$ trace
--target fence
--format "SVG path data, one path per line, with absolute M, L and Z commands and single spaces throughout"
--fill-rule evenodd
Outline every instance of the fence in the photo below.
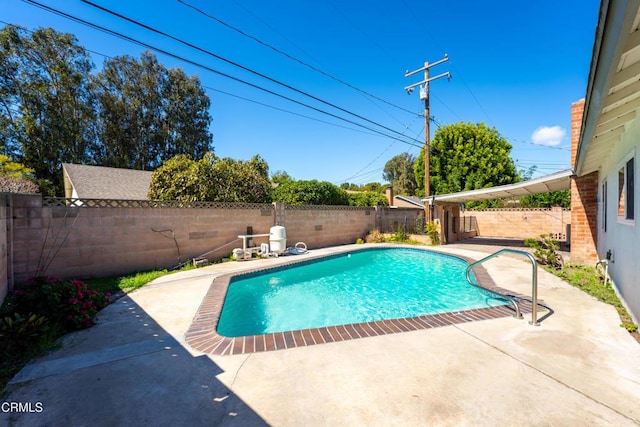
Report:
M 537 208 L 525 209 L 521 208 L 507 209 L 495 209 L 467 211 L 460 219 L 461 228 L 463 221 L 475 222 L 475 227 L 479 236 L 510 238 L 520 238 L 537 237 L 542 234 L 553 234 L 557 240 L 569 241 L 569 231 L 571 220 L 571 211 L 558 207 L 552 208 Z
M 424 234 L 424 210 L 412 208 L 397 208 L 381 207 L 377 209 L 377 215 L 376 228 L 380 231 L 386 233 L 391 233 L 399 231 L 403 231 L 409 233 L 413 233 Z
M 459 233 L 469 233 L 477 231 L 477 220 L 475 216 L 463 216 L 459 217 L 454 217 L 453 229 Z
M 169 268 L 204 254 L 208 259 L 218 259 L 227 256 L 233 248 L 243 246 L 237 235 L 246 234 L 249 227 L 254 234 L 268 234 L 271 226 L 278 224 L 286 227 L 288 246 L 302 240 L 311 248 L 352 243 L 376 227 L 384 229 L 391 224 L 416 222 L 421 212 L 413 209 L 335 206 L 287 206 L 280 204 L 261 204 L 165 202 L 130 200 L 56 199 L 43 198 L 38 195 L 21 195 L 4 193 L 0 195 L 1 202 L 0 221 L 4 221 L 4 228 L 0 223 L 0 243 L 6 254 L 2 259 L 0 298 L 9 288 L 23 284 L 28 277 L 40 272 L 63 278 L 105 277 L 152 269 Z M 256 245 L 267 241 L 268 237 L 254 239 Z

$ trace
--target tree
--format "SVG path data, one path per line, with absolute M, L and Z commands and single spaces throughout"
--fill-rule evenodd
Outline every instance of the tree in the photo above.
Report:
M 440 127 L 436 132 L 431 144 L 432 150 L 430 157 L 430 194 L 442 194 L 479 189 L 501 185 L 510 184 L 518 181 L 518 175 L 513 161 L 510 157 L 510 151 L 512 147 L 506 139 L 502 137 L 495 128 L 488 128 L 485 124 L 460 123 Z M 418 187 L 424 187 L 424 147 L 415 163 L 415 174 Z
M 519 203 L 521 207 L 528 208 L 548 208 L 558 206 L 567 209 L 569 209 L 571 205 L 571 198 L 569 189 L 559 191 L 536 194 L 524 196 L 520 198 Z M 526 170 L 521 170 L 520 173 L 521 181 L 531 180 L 538 167 L 534 165 Z
M 414 170 L 414 165 L 416 161 L 415 156 L 409 153 L 402 153 L 402 154 L 395 156 L 386 163 L 383 172 L 383 178 L 387 181 L 391 183 L 395 194 L 408 195 L 410 196 L 415 195 L 417 185 Z
M 271 182 L 278 185 L 288 181 L 290 181 L 295 180 L 285 171 L 277 170 L 279 171 L 274 172 L 271 177 Z
M 350 193 L 348 195 L 349 201 L 349 205 L 354 206 L 388 206 L 388 201 L 386 197 L 382 194 L 378 192 L 366 191 L 362 191 L 364 192 Z
M 299 181 L 287 181 L 274 188 L 271 196 L 273 201 L 291 205 L 349 205 L 349 200 L 346 191 L 328 182 L 320 182 L 316 180 L 312 180 L 306 181 L 303 180 Z
M 50 195 L 63 193 L 61 167 L 61 161 L 79 163 L 90 162 L 95 139 L 94 125 L 96 120 L 94 106 L 95 99 L 89 89 L 89 77 L 93 66 L 85 49 L 77 44 L 77 39 L 71 34 L 58 33 L 52 29 L 39 29 L 30 34 L 12 25 L 7 25 L 0 32 L 0 144 L 4 154 L 18 160 L 26 166 L 34 170 L 42 189 Z
M 153 172 L 148 197 L 151 200 L 207 201 L 216 202 L 231 202 L 262 203 L 270 201 L 269 196 L 271 188 L 271 184 L 268 178 L 268 163 L 258 156 L 254 156 L 250 161 L 241 161 L 228 158 L 220 159 L 212 152 L 207 152 L 201 160 L 193 160 L 187 155 L 178 155 L 170 159 Z
M 99 136 L 101 143 L 95 160 L 101 165 L 151 171 L 161 165 L 163 161 L 180 154 L 187 154 L 195 158 L 202 158 L 206 152 L 210 151 L 212 138 L 208 130 L 211 119 L 209 113 L 210 101 L 196 77 L 189 77 L 179 69 L 166 69 L 151 52 L 144 52 L 139 61 L 129 56 L 121 56 L 105 61 L 103 69 L 93 80 L 93 86 L 97 97 L 100 121 Z
M 366 184 L 361 187 L 361 190 L 365 191 L 369 191 L 379 193 L 384 193 L 386 188 L 388 187 L 388 185 L 384 185 L 376 182 L 371 182 Z

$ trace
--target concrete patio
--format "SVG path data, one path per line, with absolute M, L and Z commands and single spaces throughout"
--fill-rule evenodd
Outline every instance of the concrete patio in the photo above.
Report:
M 556 312 L 537 327 L 528 324 L 529 314 L 522 320 L 507 318 L 472 322 L 438 328 L 277 351 L 231 356 L 209 356 L 194 352 L 184 343 L 184 336 L 213 278 L 223 272 L 283 261 L 271 259 L 239 263 L 220 264 L 163 277 L 115 302 L 100 313 L 100 322 L 95 327 L 66 336 L 62 347 L 26 366 L 13 380 L 4 402 L 42 403 L 42 412 L 22 413 L 0 412 L 0 424 L 24 426 L 115 425 L 369 425 L 454 425 L 603 425 L 628 426 L 640 424 L 640 345 L 622 327 L 615 309 L 596 300 L 540 269 L 539 273 L 539 296 Z M 498 286 L 528 295 L 531 291 L 531 269 L 528 263 L 503 255 L 484 264 Z M 434 249 L 478 259 L 487 254 L 458 245 Z M 330 253 L 336 249 L 325 248 L 312 253 Z

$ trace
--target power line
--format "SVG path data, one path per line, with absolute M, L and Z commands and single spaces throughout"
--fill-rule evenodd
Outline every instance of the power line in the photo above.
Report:
M 376 136 L 375 134 L 361 130 L 341 125 L 309 116 L 289 110 L 269 104 L 241 96 L 215 88 L 206 85 L 202 85 L 203 88 L 208 90 L 239 99 L 279 111 L 298 116 L 310 120 L 356 132 L 360 132 L 364 134 Z M 0 23 L 20 29 L 29 33 L 33 34 L 35 31 L 28 28 L 0 20 Z M 83 47 L 83 49 L 94 54 L 110 59 L 114 57 L 89 49 Z
M 106 33 L 146 48 L 211 72 L 249 86 L 256 89 L 281 98 L 293 103 L 300 105 L 318 112 L 335 118 L 389 138 L 397 140 L 411 146 L 416 146 L 414 143 L 388 134 L 329 112 L 278 93 L 267 89 L 247 81 L 178 55 L 128 36 L 66 13 L 59 10 L 37 2 L 33 0 L 21 0 L 50 12 Z M 393 131 L 395 134 L 400 132 Z
M 395 141 L 390 144 L 378 155 L 366 165 L 358 171 L 353 175 L 348 178 L 344 179 L 342 182 L 346 182 L 352 179 L 362 172 L 364 171 L 387 152 L 395 143 Z M 408 130 L 413 123 L 411 123 L 405 127 L 405 132 Z
M 94 3 L 88 0 L 82 0 L 80 1 L 135 25 L 175 41 L 226 63 L 235 67 L 293 91 L 304 96 L 348 114 L 366 122 L 370 123 L 381 128 L 398 135 L 402 135 L 400 132 L 346 109 L 328 101 L 322 99 L 305 91 L 301 90 L 279 80 L 266 75 L 253 69 L 226 58 L 186 41 L 138 21 L 123 15 L 112 10 Z M 32 0 L 24 0 L 22 1 L 35 2 Z
M 353 85 L 314 66 L 274 46 L 269 44 L 237 27 L 227 23 L 216 17 L 183 0 L 177 0 L 177 2 L 222 25 L 274 51 L 279 54 L 284 56 L 291 60 L 296 62 L 318 73 L 367 96 L 408 113 L 415 114 L 414 112 L 392 103 Z
M 456 75 L 456 80 L 459 77 L 465 87 L 487 118 L 490 124 L 494 126 L 493 122 L 488 114 L 462 76 L 454 61 L 451 61 L 451 65 Z M 423 21 L 416 19 L 420 15 L 414 12 L 413 10 L 405 0 L 401 0 L 407 10 L 411 13 L 408 14 L 413 17 L 420 26 L 422 26 L 423 30 L 435 43 L 440 49 L 440 50 L 445 51 L 438 41 L 431 33 L 428 28 Z M 453 112 L 453 111 L 443 103 L 449 110 Z M 460 116 L 454 112 L 454 114 L 460 118 Z
M 214 88 L 209 86 L 203 85 L 202 87 L 208 90 L 226 95 L 232 97 L 279 111 L 298 116 L 307 119 L 315 121 L 329 125 L 349 130 L 356 132 L 360 132 L 369 135 L 378 136 L 374 134 L 363 130 L 356 129 L 346 126 L 341 125 L 316 118 L 299 113 L 279 107 L 269 104 L 238 95 L 229 92 Z M 399 140 L 394 139 L 394 143 Z

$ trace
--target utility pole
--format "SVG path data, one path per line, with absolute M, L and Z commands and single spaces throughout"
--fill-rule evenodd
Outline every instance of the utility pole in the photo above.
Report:
M 408 86 L 404 88 L 410 95 L 415 88 L 415 87 L 420 86 L 420 99 L 424 100 L 425 136 L 425 157 L 424 161 L 425 165 L 425 197 L 430 196 L 430 171 L 429 167 L 430 157 L 430 126 L 429 89 L 429 82 L 446 76 L 450 80 L 451 76 L 450 72 L 446 72 L 430 78 L 429 75 L 429 69 L 444 62 L 448 61 L 448 56 L 446 53 L 443 58 L 433 63 L 425 62 L 423 67 L 410 72 L 407 70 L 405 74 L 405 78 L 411 76 L 421 71 L 424 71 L 424 80 Z M 432 219 L 430 214 L 428 220 Z

